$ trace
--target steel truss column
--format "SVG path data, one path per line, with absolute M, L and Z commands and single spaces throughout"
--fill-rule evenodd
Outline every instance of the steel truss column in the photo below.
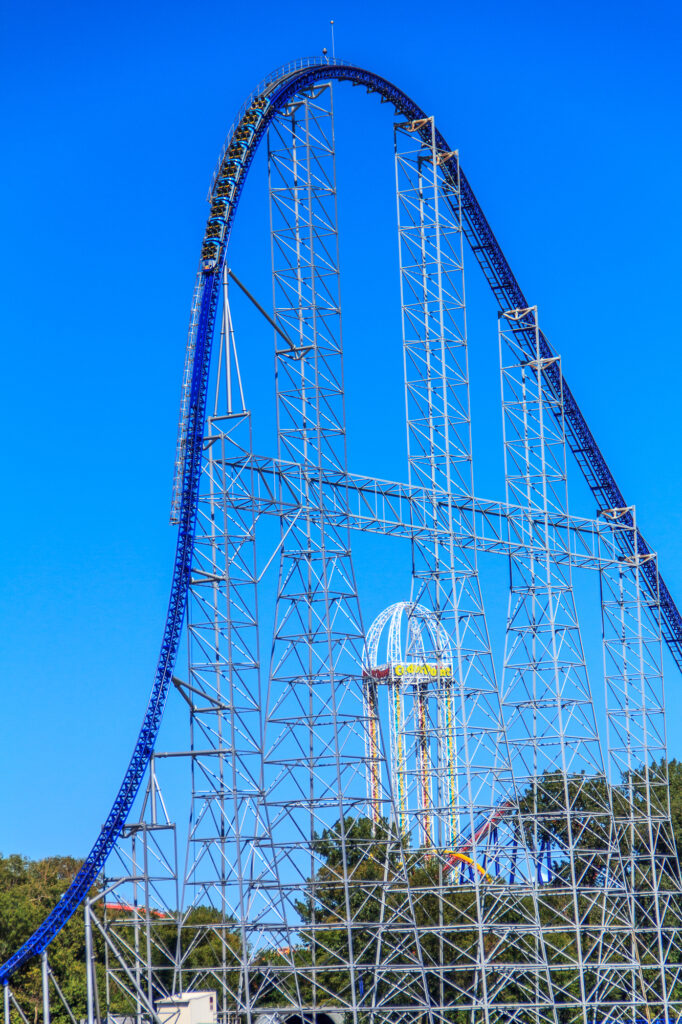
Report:
M 50 1005 L 49 982 L 49 973 L 48 954 L 46 949 L 41 955 L 41 982 L 42 994 L 43 1016 L 43 1024 L 50 1024 Z
M 533 1007 L 533 1019 L 553 1019 L 536 907 L 513 877 L 513 811 L 499 828 L 488 828 L 501 807 L 514 808 L 514 791 L 475 555 L 454 544 L 454 501 L 473 494 L 470 416 L 459 177 L 451 171 L 456 154 L 438 152 L 433 119 L 395 125 L 395 143 L 409 483 L 423 488 L 433 497 L 409 509 L 414 527 L 412 601 L 426 608 L 439 624 L 418 654 L 425 668 L 412 681 L 412 723 L 403 726 L 413 745 L 407 755 L 417 766 L 411 793 L 412 826 L 423 848 L 439 852 L 429 866 L 429 921 L 438 933 L 430 966 L 438 980 L 439 998 L 445 1017 L 456 1004 L 482 1020 L 508 1019 Z M 510 874 L 510 886 L 493 886 L 485 869 L 487 862 Z M 421 783 L 426 772 L 435 778 L 435 793 Z M 447 539 L 439 544 L 435 534 L 445 525 Z M 521 835 L 520 861 L 529 864 Z M 461 870 L 461 863 L 471 864 L 469 880 Z M 473 516 L 463 527 L 474 534 Z M 456 792 L 460 806 L 452 807 L 451 793 Z M 450 169 L 446 180 L 441 169 L 447 161 Z M 450 966 L 454 959 L 461 968 L 455 974 Z
M 262 969 L 255 968 L 274 920 L 279 921 L 276 874 L 269 853 L 266 814 L 263 803 L 263 695 L 261 686 L 256 548 L 256 514 L 251 496 L 254 492 L 250 414 L 245 404 L 231 317 L 226 272 L 223 276 L 221 342 L 214 379 L 214 396 L 205 431 L 204 458 L 188 609 L 189 677 L 187 685 L 175 682 L 190 711 L 192 806 L 181 905 L 183 909 L 179 941 L 177 990 L 217 988 L 220 1021 L 228 1021 L 236 1011 L 250 1024 L 263 986 Z
M 528 879 L 538 896 L 551 973 L 553 994 L 562 1020 L 619 1020 L 623 1010 L 618 995 L 633 963 L 627 937 L 628 917 L 623 896 L 623 872 L 617 849 L 613 816 L 573 593 L 570 567 L 561 557 L 569 542 L 562 517 L 567 513 L 566 462 L 562 396 L 554 393 L 547 374 L 559 357 L 543 357 L 536 309 L 521 309 L 500 314 L 499 329 L 507 502 L 528 510 L 526 515 L 510 516 L 510 595 L 504 659 L 503 707 L 517 784 L 521 787 L 521 823 L 537 857 L 533 877 Z M 606 996 L 600 982 L 607 967 L 614 986 Z M 535 331 L 535 352 L 528 356 L 528 331 Z M 514 544 L 534 546 L 534 552 L 526 554 L 521 545 L 514 553 Z
M 254 491 L 250 414 L 246 411 L 228 300 L 226 271 L 223 278 L 221 339 L 212 377 L 213 392 L 206 429 L 187 616 L 188 680 L 173 680 L 189 711 L 189 746 L 158 753 L 152 759 L 138 820 L 126 826 L 109 864 L 102 894 L 107 1013 L 120 1002 L 121 991 L 133 1005 L 138 1024 L 154 1018 L 156 1001 L 188 991 L 216 991 L 218 1019 L 223 1024 L 237 1013 L 250 1023 L 262 980 L 262 971 L 254 976 L 253 964 L 263 950 L 258 931 L 264 917 L 273 914 L 275 884 L 267 838 L 262 797 L 262 700 L 260 685 Z M 175 826 L 168 815 L 157 777 L 158 763 L 186 770 L 192 789 L 184 871 L 178 868 Z
M 138 1024 L 147 1020 L 157 1000 L 189 991 L 215 991 L 219 1024 L 239 1016 L 250 1023 L 264 979 L 253 965 L 263 951 L 258 929 L 274 912 L 276 880 L 268 850 L 262 795 L 262 699 L 260 684 L 254 490 L 250 414 L 246 409 L 231 320 L 226 271 L 223 277 L 221 338 L 211 380 L 212 396 L 209 402 L 187 615 L 188 679 L 173 681 L 189 712 L 189 745 L 154 755 L 138 820 L 127 826 L 112 858 L 120 869 L 116 876 L 110 867 L 104 890 L 107 974 L 106 1006 L 110 1007 L 114 986 L 126 993 L 135 1006 Z M 157 778 L 157 764 L 178 767 L 190 785 L 191 798 L 184 867 L 178 870 L 175 828 L 169 818 Z
M 440 174 L 433 119 L 427 122 L 398 124 L 394 129 L 397 193 L 409 483 L 434 491 L 459 494 L 472 492 L 461 220 L 451 213 L 458 203 L 457 188 L 445 186 Z M 413 543 L 413 603 L 423 603 L 447 624 L 426 650 L 414 651 L 414 664 L 423 664 L 424 671 L 393 685 L 402 691 L 397 700 L 406 705 L 403 726 L 407 771 L 406 801 L 417 841 L 425 847 L 453 848 L 462 825 L 462 809 L 450 804 L 449 793 L 460 789 L 458 776 L 469 759 L 458 760 L 457 742 L 461 744 L 465 729 L 455 729 L 451 763 L 447 757 L 448 737 L 442 735 L 441 722 L 448 717 L 455 721 L 452 667 L 448 636 L 453 607 L 453 560 L 432 541 Z M 434 506 L 425 508 L 423 525 L 434 525 L 438 514 Z M 423 144 L 424 127 L 430 128 L 431 146 Z M 422 631 L 412 628 L 408 619 L 408 642 Z M 429 663 L 437 670 L 435 681 L 428 676 Z M 447 189 L 449 203 L 440 193 Z M 462 790 L 465 802 L 470 791 Z M 437 637 L 444 638 L 440 650 Z M 478 601 L 475 611 L 483 612 Z
M 136 817 L 126 825 L 107 863 L 97 896 L 86 905 L 86 944 L 91 943 L 90 960 L 86 953 L 89 1009 L 97 1020 L 118 1010 L 122 1005 L 133 1008 L 137 1024 L 150 1020 L 155 1001 L 170 994 L 176 961 L 178 927 L 177 910 L 179 903 L 177 842 L 175 826 L 169 819 L 157 776 L 158 755 L 154 755 L 150 763 L 145 787 L 140 796 Z M 105 968 L 104 991 L 99 993 L 92 957 L 92 923 L 101 928 Z
M 623 540 L 635 553 L 637 532 L 635 508 L 608 509 L 601 514 L 609 525 L 600 533 L 604 556 L 600 571 L 605 689 L 609 759 L 609 778 L 612 789 L 619 847 L 627 868 L 626 877 L 631 913 L 633 967 L 630 992 L 632 1020 L 640 1017 L 678 1019 L 682 1010 L 682 997 L 679 988 L 682 963 L 680 874 L 670 816 L 662 657 L 661 611 L 658 593 L 650 597 L 641 578 L 642 566 L 657 557 L 652 553 L 612 557 L 623 550 Z
M 431 1019 L 421 953 L 399 837 L 391 827 L 394 804 L 384 782 L 385 760 L 376 705 L 361 673 L 364 639 L 351 556 L 347 512 L 329 507 L 322 478 L 325 471 L 345 471 L 346 463 L 336 209 L 332 93 L 329 84 L 306 92 L 273 120 L 268 142 L 275 320 L 291 342 L 290 348 L 275 338 L 279 457 L 306 469 L 300 512 L 282 517 L 282 545 L 266 726 L 265 781 L 282 902 L 295 935 L 280 941 L 278 956 L 269 962 L 270 1005 L 291 1012 L 345 1012 L 352 1020 L 411 1021 Z
M 86 900 L 84 904 L 85 959 L 86 981 L 86 1015 L 87 1024 L 94 1024 L 95 1016 L 95 999 L 93 954 L 92 935 L 92 926 L 90 917 L 91 911 L 90 901 Z M 8 1020 L 5 1024 L 9 1024 Z

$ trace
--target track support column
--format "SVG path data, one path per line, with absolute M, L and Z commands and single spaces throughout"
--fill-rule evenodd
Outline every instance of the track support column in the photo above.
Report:
M 539 931 L 535 909 L 512 891 L 503 892 L 489 883 L 485 864 L 499 861 L 498 830 L 481 827 L 495 816 L 501 803 L 515 807 L 515 794 L 475 554 L 454 544 L 454 501 L 474 495 L 463 261 L 461 196 L 457 154 L 439 151 L 433 117 L 394 125 L 409 483 L 425 488 L 425 502 L 411 505 L 412 522 L 416 529 L 412 545 L 412 603 L 427 608 L 438 624 L 416 659 L 436 672 L 418 671 L 412 687 L 412 719 L 403 728 L 412 745 L 407 757 L 418 766 L 410 788 L 414 839 L 437 853 L 429 867 L 429 923 L 442 934 L 432 971 L 444 1012 L 455 1002 L 479 1021 L 496 1020 L 501 1000 L 520 1007 L 535 999 L 537 975 L 547 971 L 541 955 L 528 957 L 528 934 Z M 457 880 L 471 902 L 472 920 L 460 916 Z M 511 987 L 506 963 L 523 963 Z M 465 513 L 459 523 L 474 535 L 474 520 Z M 422 780 L 435 774 L 437 794 L 432 793 Z M 461 967 L 456 976 L 448 968 L 453 956 Z
M 385 780 L 385 756 L 377 711 L 362 670 L 364 638 L 343 498 L 335 506 L 322 480 L 325 472 L 346 472 L 346 451 L 337 226 L 332 86 L 321 84 L 299 96 L 273 120 L 268 145 L 275 320 L 292 344 L 275 337 L 278 445 L 282 465 L 281 495 L 287 494 L 288 479 L 297 475 L 303 507 L 282 517 L 281 557 L 271 664 L 271 687 L 266 717 L 265 782 L 273 829 L 273 846 L 280 869 L 282 906 L 290 928 L 303 931 L 309 943 L 309 961 L 294 961 L 294 942 L 279 939 L 280 955 L 270 966 L 274 1004 L 285 1013 L 345 1013 L 350 1021 L 401 1022 L 412 1006 L 427 1022 L 431 1016 L 422 956 L 399 838 L 390 825 L 395 811 Z M 369 902 L 357 898 L 360 877 L 370 879 Z
M 679 909 L 682 905 L 679 870 L 671 821 L 663 685 L 661 611 L 659 595 L 649 596 L 641 578 L 644 567 L 657 558 L 654 553 L 637 551 L 636 513 L 634 507 L 603 510 L 604 527 L 600 532 L 602 558 L 600 572 L 609 779 L 612 790 L 620 857 L 626 862 L 626 889 L 629 901 L 633 967 L 630 986 L 631 1018 L 679 1018 L 682 1004 L 677 993 L 682 970 L 682 945 L 679 928 Z M 602 983 L 607 992 L 612 988 L 612 980 L 605 971 Z M 625 556 L 620 553 L 630 547 L 633 554 Z
M 41 982 L 42 996 L 43 1024 L 50 1024 L 50 1005 L 49 982 L 49 972 L 48 953 L 45 949 L 41 955 Z
M 93 948 L 92 937 L 91 908 L 90 901 L 86 899 L 84 903 L 85 954 L 86 988 L 86 1002 L 87 1024 L 94 1024 L 95 1018 L 95 1000 L 93 971 L 94 967 L 93 962 Z
M 218 990 L 220 1020 L 236 1010 L 251 1024 L 254 1007 L 253 961 L 265 941 L 258 927 L 272 928 L 278 881 L 269 846 L 269 830 L 263 804 L 263 709 L 256 545 L 256 514 L 253 501 L 252 426 L 241 374 L 228 290 L 229 274 L 224 268 L 220 296 L 221 318 L 220 346 L 211 383 L 188 610 L 189 656 L 189 683 L 175 682 L 190 712 L 192 806 L 182 898 L 182 929 L 192 938 L 178 955 L 176 987 L 181 991 L 193 989 L 202 975 L 193 961 L 193 948 L 200 943 L 217 948 L 212 976 Z
M 599 873 L 616 848 L 614 819 L 575 604 L 570 566 L 564 556 L 568 549 L 566 459 L 562 393 L 554 393 L 549 374 L 555 379 L 558 357 L 544 355 L 535 307 L 500 313 L 499 326 L 506 488 L 509 505 L 510 593 L 505 644 L 503 706 L 517 783 L 521 790 L 521 822 L 535 855 L 534 877 L 528 879 L 538 901 L 550 965 L 552 994 L 561 1015 L 572 1021 L 608 1020 L 619 1014 L 606 999 L 599 1006 L 600 980 L 605 956 L 616 980 L 632 963 L 623 934 L 628 922 L 622 897 L 623 872 L 616 862 L 607 880 Z M 528 334 L 535 338 L 534 352 L 528 353 Z

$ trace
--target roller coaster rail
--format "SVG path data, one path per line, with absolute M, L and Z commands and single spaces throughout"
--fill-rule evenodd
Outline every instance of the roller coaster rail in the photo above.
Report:
M 342 61 L 311 58 L 289 64 L 267 77 L 243 105 L 225 144 L 209 193 L 212 205 L 203 245 L 188 343 L 177 457 L 173 520 L 179 525 L 169 603 L 154 683 L 134 750 L 114 803 L 91 850 L 71 885 L 32 936 L 0 968 L 0 978 L 6 987 L 12 975 L 28 961 L 45 950 L 87 896 L 123 828 L 153 752 L 175 665 L 184 620 L 196 523 L 211 342 L 230 231 L 246 176 L 257 148 L 272 118 L 299 92 L 317 83 L 333 80 L 346 81 L 375 93 L 409 121 L 428 120 L 423 110 L 393 84 L 371 72 Z M 467 180 L 443 135 L 436 131 L 436 146 L 443 155 L 444 174 L 458 177 L 465 235 L 501 309 L 527 309 L 530 305 L 516 279 Z M 629 507 L 556 363 L 546 374 L 556 395 L 562 394 L 568 441 L 601 512 Z M 657 560 L 642 560 L 641 574 L 650 595 L 659 597 L 664 625 L 663 637 L 678 667 L 682 670 L 682 616 L 657 569 Z M 650 554 L 650 548 L 637 528 L 616 532 L 623 557 Z M 541 334 L 541 350 L 544 357 L 553 356 L 548 340 Z M 528 352 L 534 352 L 535 336 L 529 319 Z M 628 511 L 622 519 L 625 526 L 635 526 Z M 236 134 L 244 137 L 237 145 Z M 427 128 L 417 130 L 426 136 Z

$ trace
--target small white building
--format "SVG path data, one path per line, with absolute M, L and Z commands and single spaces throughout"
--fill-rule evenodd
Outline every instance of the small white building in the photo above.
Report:
M 204 992 L 189 992 L 159 1000 L 156 1004 L 156 1011 L 161 1024 L 217 1024 L 217 996 L 215 991 L 206 991 Z

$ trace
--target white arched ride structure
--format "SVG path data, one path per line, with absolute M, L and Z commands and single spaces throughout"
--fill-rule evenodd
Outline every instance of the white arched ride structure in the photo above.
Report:
M 367 719 L 371 723 L 367 733 L 368 783 L 370 802 L 375 820 L 380 816 L 381 770 L 382 759 L 379 747 L 379 718 L 383 719 L 381 693 L 385 691 L 390 741 L 390 789 L 394 795 L 397 823 L 402 834 L 411 836 L 416 843 L 427 848 L 455 850 L 458 836 L 458 768 L 456 758 L 456 700 L 453 688 L 452 654 L 449 636 L 434 612 L 416 603 L 398 602 L 388 607 L 375 619 L 367 634 L 364 670 L 364 687 Z

